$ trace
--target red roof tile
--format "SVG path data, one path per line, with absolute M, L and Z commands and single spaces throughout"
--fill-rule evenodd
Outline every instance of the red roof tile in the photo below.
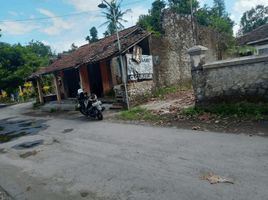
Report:
M 73 52 L 67 55 L 65 55 L 58 59 L 49 66 L 44 68 L 41 68 L 35 73 L 30 77 L 35 77 L 40 75 L 49 73 L 69 68 L 77 67 L 83 64 L 88 63 L 92 63 L 96 62 L 118 55 L 119 51 L 118 50 L 116 33 L 114 35 L 104 38 L 94 43 L 90 44 L 83 45 Z M 120 39 L 122 48 L 122 52 L 123 52 L 132 46 L 136 44 L 151 34 L 143 30 L 139 26 L 134 26 L 119 32 Z

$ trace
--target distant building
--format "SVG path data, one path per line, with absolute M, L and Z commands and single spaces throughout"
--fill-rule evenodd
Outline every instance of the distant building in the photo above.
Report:
M 261 26 L 254 30 L 238 38 L 237 41 L 239 45 L 239 46 L 243 46 L 248 45 L 253 47 L 256 48 L 258 56 L 259 55 L 264 55 L 268 54 L 268 24 L 264 24 L 266 25 Z

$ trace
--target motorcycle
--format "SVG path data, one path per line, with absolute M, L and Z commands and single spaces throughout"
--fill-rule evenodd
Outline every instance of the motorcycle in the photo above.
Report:
M 98 100 L 96 95 L 95 94 L 91 94 L 89 97 L 82 89 L 79 89 L 78 92 L 77 101 L 78 99 L 78 106 L 77 106 L 80 112 L 84 115 L 88 117 L 95 118 L 93 119 L 103 120 L 103 116 L 102 112 L 106 109 L 103 107 L 102 106 L 102 102 Z

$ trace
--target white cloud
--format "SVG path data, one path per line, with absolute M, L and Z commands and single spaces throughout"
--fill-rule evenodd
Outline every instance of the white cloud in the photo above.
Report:
M 139 16 L 144 14 L 148 14 L 148 8 L 147 8 L 140 6 L 136 6 L 138 7 L 131 8 L 131 12 L 129 12 L 125 15 L 124 19 L 128 21 L 129 22 L 123 24 L 126 26 L 126 27 L 135 25 L 138 20 Z
M 75 10 L 82 11 L 94 11 L 98 10 L 98 6 L 101 2 L 101 0 L 64 0 L 68 3 L 72 5 L 77 9 Z
M 232 11 L 233 15 L 232 13 L 231 17 L 236 23 L 235 27 L 234 28 L 234 33 L 237 33 L 239 26 L 240 20 L 244 12 L 247 12 L 245 11 L 249 10 L 257 5 L 263 5 L 268 6 L 268 0 L 237 0 L 234 4 Z
M 40 13 L 48 17 L 52 17 L 51 18 L 52 25 L 45 28 L 41 31 L 49 35 L 57 35 L 61 33 L 62 31 L 67 30 L 72 28 L 73 25 L 74 24 L 63 20 L 60 18 L 55 18 L 56 15 L 50 11 L 45 9 L 40 8 L 38 9 L 37 9 Z
M 39 28 L 39 26 L 37 24 L 33 23 L 18 22 L 12 21 L 8 21 L 0 23 L 0 26 L 3 31 L 4 32 L 11 35 L 20 35 L 28 33 L 34 30 L 35 29 Z

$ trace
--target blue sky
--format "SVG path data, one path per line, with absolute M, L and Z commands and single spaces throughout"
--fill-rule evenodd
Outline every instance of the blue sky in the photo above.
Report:
M 1 41 L 11 43 L 18 43 L 25 44 L 32 40 L 38 40 L 49 45 L 57 52 L 69 49 L 71 44 L 74 43 L 79 46 L 86 43 L 84 38 L 88 35 L 89 30 L 92 26 L 96 26 L 99 32 L 99 38 L 105 30 L 105 26 L 99 27 L 105 20 L 101 13 L 101 11 L 97 6 L 102 0 L 0 0 L 1 4 L 0 11 L 0 27 L 2 30 L 2 34 Z M 129 9 L 133 10 L 127 14 L 126 19 L 129 21 L 124 25 L 127 27 L 135 24 L 139 15 L 146 14 L 153 0 L 123 0 L 122 5 L 124 10 Z M 242 13 L 245 11 L 258 4 L 268 5 L 268 0 L 225 0 L 227 10 L 234 21 L 238 24 Z M 213 0 L 200 0 L 201 5 L 205 4 L 212 5 Z M 24 21 L 15 21 L 20 20 L 40 18 L 53 17 L 49 19 L 43 19 Z M 78 14 L 56 18 L 52 18 L 55 16 L 59 16 L 73 13 Z M 238 25 L 236 25 L 234 29 L 238 30 Z

